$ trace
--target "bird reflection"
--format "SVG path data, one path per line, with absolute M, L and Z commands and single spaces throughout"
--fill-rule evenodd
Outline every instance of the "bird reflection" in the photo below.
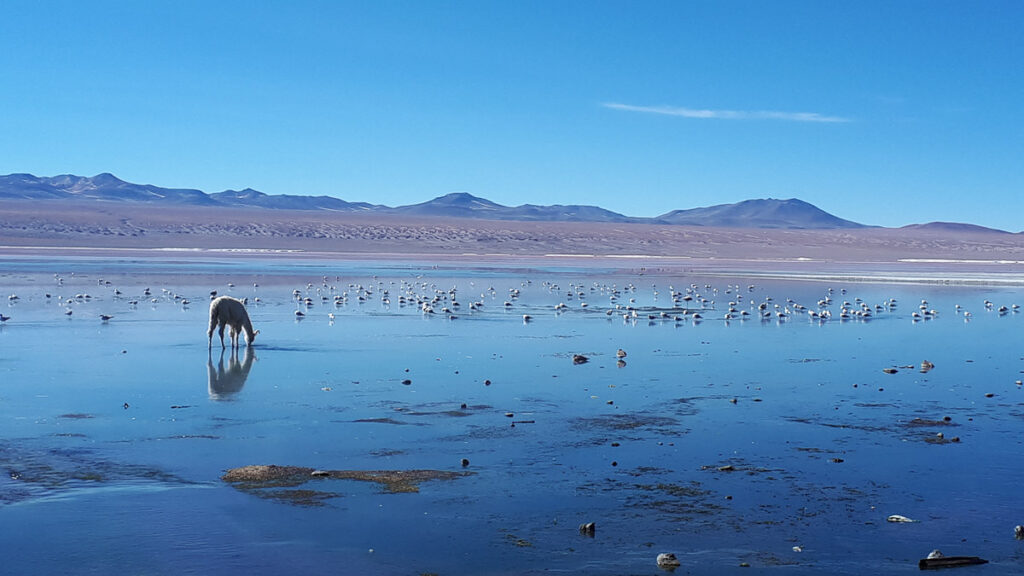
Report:
M 239 361 L 239 352 L 237 348 L 230 350 L 227 367 L 225 369 L 225 349 L 221 350 L 218 364 L 215 368 L 212 358 L 212 351 L 208 359 L 208 391 L 211 399 L 217 400 L 229 398 L 240 391 L 244 386 L 255 358 L 252 347 L 245 347 L 243 361 Z

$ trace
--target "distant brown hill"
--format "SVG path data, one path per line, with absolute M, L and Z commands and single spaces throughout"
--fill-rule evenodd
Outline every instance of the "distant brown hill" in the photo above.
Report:
M 638 223 L 722 227 L 796 229 L 824 229 L 857 228 L 863 225 L 831 215 L 808 203 L 795 199 L 782 200 L 770 199 L 749 200 L 733 204 L 673 211 L 654 218 L 631 217 L 595 206 L 583 205 L 534 205 L 506 206 L 466 193 L 451 193 L 422 203 L 395 207 L 358 202 L 351 202 L 328 196 L 270 195 L 252 189 L 224 191 L 210 194 L 194 189 L 178 189 L 126 182 L 107 172 L 91 177 L 68 175 L 40 177 L 29 174 L 11 174 L 0 177 L 0 198 L 47 201 L 80 201 L 134 203 L 168 205 L 238 207 L 283 210 L 308 210 L 344 213 L 365 213 L 517 221 L 594 222 Z
M 362 214 L 532 222 L 564 222 L 646 224 L 754 229 L 805 230 L 848 230 L 864 228 L 863 224 L 840 218 L 800 199 L 752 199 L 735 203 L 671 211 L 653 218 L 631 217 L 595 206 L 583 205 L 535 205 L 505 206 L 468 193 L 452 193 L 421 203 L 395 207 L 359 202 L 350 202 L 329 196 L 269 195 L 252 189 L 230 190 L 208 194 L 200 190 L 168 188 L 126 182 L 108 172 L 89 177 L 66 175 L 42 177 L 27 174 L 0 175 L 0 199 L 51 202 L 57 201 L 82 203 L 209 207 L 244 208 L 291 211 L 314 211 L 338 214 Z M 1003 232 L 969 224 L 935 222 L 907 227 L 946 232 L 984 231 Z
M 909 267 L 933 266 L 924 262 L 973 262 L 984 269 L 1024 272 L 1024 235 L 970 229 L 954 232 L 929 228 L 770 229 L 674 225 L 646 223 L 517 221 L 368 212 L 342 212 L 127 202 L 10 200 L 0 201 L 0 253 L 86 253 L 104 249 L 118 256 L 137 249 L 149 254 L 179 255 L 182 251 L 225 251 L 235 255 L 270 253 L 337 258 L 354 256 L 489 258 L 499 256 L 526 257 L 558 255 L 606 256 L 627 267 L 636 257 L 667 258 L 694 264 L 774 262 L 792 266 L 831 266 L 846 274 L 861 274 L 867 262 L 885 262 L 900 274 Z

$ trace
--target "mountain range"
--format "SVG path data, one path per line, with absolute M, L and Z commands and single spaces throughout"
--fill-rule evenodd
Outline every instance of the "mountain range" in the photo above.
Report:
M 34 201 L 74 200 L 85 201 L 147 203 L 157 205 L 242 207 L 267 209 L 374 213 L 434 217 L 446 217 L 520 221 L 636 223 L 766 229 L 849 229 L 867 227 L 862 224 L 840 218 L 798 199 L 754 199 L 736 203 L 672 211 L 652 218 L 632 217 L 594 206 L 582 205 L 534 205 L 506 206 L 466 193 L 451 193 L 423 203 L 393 207 L 359 202 L 349 202 L 329 196 L 269 195 L 252 189 L 230 190 L 208 194 L 200 190 L 169 188 L 125 182 L 108 172 L 91 177 L 68 175 L 40 177 L 29 174 L 12 174 L 0 176 L 0 198 Z M 919 228 L 968 227 L 976 231 L 1002 232 L 968 224 L 932 223 L 914 226 Z

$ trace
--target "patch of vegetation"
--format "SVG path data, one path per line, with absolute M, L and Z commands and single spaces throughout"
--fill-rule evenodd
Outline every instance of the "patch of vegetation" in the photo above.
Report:
M 468 471 L 416 470 L 318 470 L 311 468 L 291 466 L 263 465 L 251 465 L 228 470 L 221 478 L 241 490 L 248 492 L 296 487 L 311 481 L 324 479 L 351 480 L 378 483 L 386 493 L 419 493 L 419 485 L 424 482 L 438 480 L 451 480 L 476 474 Z

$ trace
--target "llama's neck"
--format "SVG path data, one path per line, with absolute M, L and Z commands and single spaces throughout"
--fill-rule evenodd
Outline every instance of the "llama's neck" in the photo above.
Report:
M 242 329 L 245 334 L 247 342 L 252 342 L 254 337 L 254 332 L 253 327 L 251 321 L 247 319 L 242 324 Z

